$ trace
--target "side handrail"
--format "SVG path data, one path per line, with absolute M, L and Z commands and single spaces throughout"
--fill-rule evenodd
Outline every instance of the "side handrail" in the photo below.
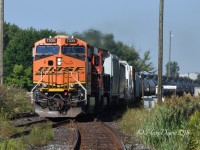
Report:
M 85 99 L 81 101 L 85 101 L 85 104 L 87 104 L 87 90 L 76 78 L 72 75 L 72 72 L 70 72 L 71 74 L 70 74 L 75 81 L 80 85 L 85 92 Z
M 31 93 L 31 101 L 32 105 L 34 101 L 33 95 L 33 92 L 35 89 L 44 78 L 46 76 L 47 72 L 46 70 L 44 77 L 43 75 L 42 77 L 42 71 L 41 73 L 41 77 L 40 81 L 38 81 L 36 85 L 32 88 Z

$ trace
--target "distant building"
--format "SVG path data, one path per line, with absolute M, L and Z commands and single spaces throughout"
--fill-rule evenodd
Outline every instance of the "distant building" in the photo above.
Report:
M 179 77 L 188 77 L 193 80 L 196 80 L 198 75 L 199 73 L 200 75 L 200 73 L 196 72 L 195 73 L 191 73 L 179 74 Z

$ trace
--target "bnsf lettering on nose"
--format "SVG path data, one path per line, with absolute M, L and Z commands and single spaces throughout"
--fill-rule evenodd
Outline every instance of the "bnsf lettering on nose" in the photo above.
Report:
M 45 71 L 49 72 L 53 72 L 54 71 L 59 72 L 63 71 L 64 72 L 72 72 L 70 71 L 76 72 L 80 70 L 83 70 L 85 68 L 83 67 L 55 67 L 57 68 L 51 67 L 40 67 L 38 70 L 38 72 L 47 72 Z

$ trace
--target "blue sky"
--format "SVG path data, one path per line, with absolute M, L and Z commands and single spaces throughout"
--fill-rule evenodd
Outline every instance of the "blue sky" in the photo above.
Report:
M 137 50 L 141 57 L 145 51 L 149 50 L 151 55 L 151 59 L 156 69 L 158 62 L 158 38 L 159 16 L 159 0 L 126 0 L 122 1 L 112 0 L 103 0 L 99 1 L 91 0 L 70 0 L 36 0 L 32 1 L 26 0 L 21 0 L 17 1 L 11 0 L 5 0 L 5 21 L 8 22 L 13 23 L 24 29 L 32 27 L 36 29 L 51 29 L 57 31 L 63 31 L 71 34 L 74 32 L 82 32 L 92 28 L 99 30 L 104 33 L 112 33 L 114 36 L 116 41 L 121 41 L 128 45 L 133 45 Z M 163 71 L 165 74 L 165 65 L 168 61 L 169 37 L 169 31 L 171 30 L 173 35 L 172 39 L 171 56 L 171 61 L 177 61 L 180 67 L 180 73 L 196 72 L 200 72 L 200 16 L 200 0 L 165 0 L 164 5 L 164 38 Z

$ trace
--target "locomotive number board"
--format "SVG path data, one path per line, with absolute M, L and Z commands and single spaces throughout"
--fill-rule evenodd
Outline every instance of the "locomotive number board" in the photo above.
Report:
M 66 43 L 76 43 L 77 42 L 76 39 L 66 39 Z
M 53 38 L 46 38 L 46 43 L 56 43 L 57 41 L 57 39 Z

